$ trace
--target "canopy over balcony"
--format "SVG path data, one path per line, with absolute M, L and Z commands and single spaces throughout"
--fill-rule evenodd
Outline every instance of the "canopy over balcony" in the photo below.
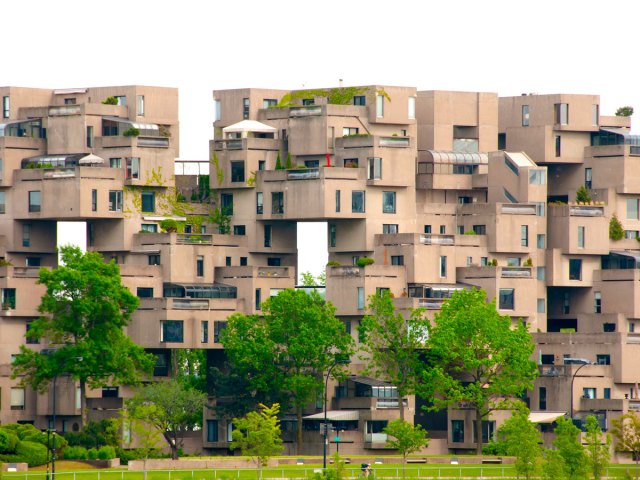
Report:
M 277 129 L 275 128 L 260 122 L 252 120 L 244 120 L 224 128 L 223 129 L 224 138 L 230 138 L 228 139 L 253 137 L 264 138 L 275 138 L 275 134 L 277 133 Z

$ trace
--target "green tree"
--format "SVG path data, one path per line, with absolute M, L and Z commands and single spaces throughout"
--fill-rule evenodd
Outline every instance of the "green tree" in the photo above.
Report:
M 282 165 L 281 161 L 280 152 L 278 152 L 277 157 L 275 169 L 277 170 L 281 170 L 283 168 Z
M 620 417 L 612 420 L 612 426 L 611 433 L 616 439 L 615 450 L 619 452 L 630 452 L 636 465 L 636 479 L 639 479 L 640 445 L 640 418 L 634 412 L 630 411 Z
M 602 430 L 595 416 L 589 415 L 586 420 L 586 452 L 589 466 L 594 480 L 600 480 L 605 472 L 607 466 L 609 462 L 610 458 L 611 436 L 603 434 Z
M 618 108 L 615 113 L 616 116 L 628 117 L 633 115 L 635 109 L 631 106 L 624 106 L 619 108 Z
M 394 439 L 388 438 L 386 444 L 387 447 L 397 450 L 402 455 L 403 463 L 403 479 L 405 476 L 406 461 L 409 454 L 414 453 L 427 446 L 429 441 L 426 431 L 422 429 L 421 425 L 414 425 L 402 419 L 397 419 L 392 421 L 384 428 L 383 432 Z
M 151 371 L 156 359 L 124 334 L 123 328 L 130 322 L 131 316 L 138 306 L 139 300 L 122 284 L 118 265 L 113 262 L 105 263 L 101 255 L 95 252 L 83 253 L 78 247 L 64 246 L 61 250 L 62 265 L 52 270 L 40 269 L 38 283 L 47 287 L 37 311 L 43 315 L 32 323 L 28 335 L 33 340 L 47 339 L 52 348 L 47 356 L 22 345 L 12 365 L 12 378 L 20 377 L 20 384 L 30 386 L 40 392 L 44 392 L 53 378 L 59 375 L 69 375 L 80 382 L 82 423 L 86 425 L 86 387 L 99 388 L 114 384 L 135 384 L 141 379 L 141 373 Z
M 583 185 L 578 188 L 578 189 L 576 193 L 576 200 L 577 202 L 588 203 L 592 202 L 592 198 L 588 189 Z
M 301 285 L 304 286 L 308 287 L 317 286 L 318 284 L 316 279 L 312 273 L 308 271 L 301 273 Z
M 262 467 L 267 465 L 269 458 L 283 450 L 281 434 L 280 423 L 277 417 L 280 407 L 277 403 L 270 407 L 260 404 L 261 412 L 249 412 L 244 418 L 233 418 L 234 429 L 232 433 L 232 442 L 230 446 L 231 449 L 239 448 L 243 455 L 251 457 L 255 462 L 259 473 L 258 478 L 262 480 Z
M 133 420 L 145 423 L 159 432 L 170 448 L 173 460 L 178 458 L 178 449 L 182 447 L 184 437 L 187 432 L 202 427 L 203 410 L 206 403 L 206 394 L 187 387 L 175 379 L 150 384 L 139 389 L 131 399 L 127 400 L 125 405 L 127 418 Z
M 580 429 L 574 425 L 571 419 L 559 418 L 557 421 L 557 425 L 554 431 L 556 438 L 553 443 L 559 455 L 563 458 L 566 477 L 570 480 L 583 480 L 587 475 L 587 457 L 584 449 L 580 441 Z
M 206 351 L 203 349 L 176 349 L 172 351 L 172 364 L 173 376 L 181 382 L 188 388 L 193 388 L 202 392 L 207 392 L 206 377 Z
M 497 433 L 499 439 L 505 442 L 507 456 L 508 455 L 516 457 L 515 465 L 518 476 L 522 476 L 528 480 L 534 476 L 539 472 L 539 464 L 542 454 L 542 450 L 540 445 L 542 441 L 541 435 L 535 424 L 529 420 L 529 410 L 522 404 L 518 404 L 514 410 L 511 417 L 502 424 Z
M 401 313 L 396 312 L 393 300 L 388 292 L 383 291 L 382 295 L 373 295 L 369 297 L 368 309 L 370 314 L 363 317 L 358 328 L 362 351 L 366 360 L 365 372 L 374 376 L 380 376 L 392 383 L 397 388 L 400 399 L 400 419 L 404 419 L 403 397 L 414 393 L 420 380 L 420 373 L 423 363 L 421 357 L 428 334 L 429 322 L 424 316 L 424 309 L 412 309 L 407 320 Z
M 565 480 L 567 477 L 565 471 L 565 463 L 563 458 L 557 450 L 544 450 L 544 460 L 542 464 L 542 472 L 544 480 Z
M 292 169 L 293 167 L 292 159 L 291 154 L 292 153 L 288 152 L 286 162 L 286 169 Z
M 278 388 L 282 406 L 295 409 L 297 420 L 298 453 L 302 445 L 302 412 L 304 407 L 317 399 L 324 387 L 323 376 L 330 366 L 340 359 L 351 356 L 353 342 L 343 323 L 335 317 L 335 307 L 314 291 L 309 293 L 299 290 L 288 289 L 262 303 L 263 316 L 236 314 L 230 316 L 221 340 L 233 371 L 250 379 L 251 389 L 257 392 L 257 398 Z M 339 376 L 345 371 L 343 367 L 334 368 L 334 375 Z
M 609 228 L 609 238 L 612 240 L 621 240 L 624 236 L 624 229 L 615 212 L 610 219 Z
M 439 313 L 435 316 L 428 343 L 430 367 L 425 370 L 420 388 L 422 395 L 433 399 L 433 408 L 442 408 L 462 402 L 470 404 L 475 410 L 477 454 L 482 455 L 482 420 L 487 418 L 492 411 L 508 407 L 511 398 L 519 397 L 528 389 L 532 388 L 537 372 L 536 364 L 531 359 L 534 347 L 530 334 L 524 324 L 518 321 L 513 325 L 510 317 L 501 315 L 496 311 L 495 299 L 487 304 L 484 290 L 459 290 L 443 304 Z
M 144 421 L 137 418 L 132 418 L 127 408 L 120 411 L 121 416 L 123 436 L 128 447 L 135 445 L 139 453 L 143 460 L 143 479 L 147 480 L 147 461 L 153 451 L 160 450 L 163 439 L 159 431 L 148 424 Z M 151 404 L 146 405 L 142 404 L 137 406 L 137 413 L 140 418 L 147 418 L 152 415 L 151 410 L 156 409 L 155 405 Z

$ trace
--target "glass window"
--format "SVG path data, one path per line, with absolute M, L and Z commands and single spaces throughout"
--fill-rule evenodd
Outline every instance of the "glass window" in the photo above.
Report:
M 599 365 L 610 365 L 611 363 L 609 354 L 597 354 L 596 357 L 596 363 Z
M 233 199 L 233 193 L 221 193 L 221 212 L 226 215 L 233 215 L 234 210 Z
M 365 213 L 365 191 L 352 191 L 352 213 Z
M 255 309 L 257 310 L 261 310 L 261 290 L 260 288 L 256 288 L 255 291 Z
M 416 117 L 416 98 L 414 97 L 408 97 L 408 118 L 411 119 L 415 119 Z
M 445 256 L 440 256 L 439 259 L 439 276 L 444 279 L 447 275 L 447 257 Z
M 577 229 L 578 238 L 577 240 L 578 244 L 578 248 L 584 248 L 585 246 L 585 227 L 583 226 L 578 226 Z
M 152 233 L 157 233 L 158 229 L 158 225 L 154 223 L 152 224 L 141 224 L 141 232 Z
M 381 169 L 382 157 L 369 157 L 367 160 L 367 179 L 371 180 L 374 179 L 381 179 Z
M 446 225 L 440 225 L 439 230 L 440 234 L 442 235 L 446 234 Z
M 1 309 L 3 310 L 16 309 L 16 288 L 4 288 L 0 289 L 1 299 L 0 297 L 1 303 Z
M 364 287 L 357 287 L 357 309 L 362 311 L 365 307 L 365 300 Z
M 430 225 L 424 225 L 424 233 L 427 234 L 431 234 L 432 232 L 432 226 Z
M 396 192 L 383 192 L 383 213 L 396 213 Z
M 96 189 L 92 189 L 91 192 L 91 210 L 94 212 L 98 211 L 97 210 L 97 191 Z M 2 212 L 0 212 L 0 213 L 4 213 Z
M 122 158 L 110 158 L 109 161 L 110 168 L 122 168 Z
M 160 322 L 161 324 L 161 335 L 160 342 L 167 342 L 182 343 L 184 336 L 184 328 L 182 320 L 165 320 Z
M 594 313 L 598 314 L 602 313 L 602 303 L 601 292 L 594 292 Z
M 219 435 L 218 434 L 218 421 L 213 419 L 207 419 L 207 442 L 218 442 Z
M 592 187 L 592 168 L 585 168 L 585 186 L 587 189 L 591 189 Z
M 392 254 L 391 259 L 391 265 L 396 265 L 400 266 L 404 265 L 404 257 L 403 255 L 399 255 L 393 256 Z
M 248 98 L 243 98 L 243 119 L 249 119 L 250 111 L 250 99 Z
M 231 161 L 231 182 L 245 182 L 245 161 Z
M 329 224 L 329 247 L 336 247 L 336 225 L 334 224 Z
M 266 160 L 259 160 L 258 163 L 258 170 L 260 171 L 264 171 L 266 168 Z
M 514 310 L 514 299 L 515 289 L 499 289 L 499 308 L 507 310 Z
M 366 97 L 362 95 L 358 95 L 360 96 L 354 96 L 353 99 L 353 105 L 361 106 L 365 106 L 366 104 Z
M 495 430 L 496 422 L 494 421 L 488 421 L 484 420 L 481 422 L 482 434 L 482 439 L 483 443 L 488 443 L 489 441 L 494 439 Z M 472 424 L 473 439 L 476 440 L 476 423 L 472 421 L 471 426 Z
M 637 220 L 639 217 L 638 218 L 639 208 L 639 203 L 638 199 L 633 198 L 635 199 L 627 199 L 626 203 L 627 205 L 627 219 L 633 219 Z
M 240 260 L 240 266 L 247 266 L 248 264 L 248 257 L 242 257 L 241 255 Z
M 528 225 L 521 225 L 521 246 L 526 247 L 527 247 L 529 243 L 528 240 Z
M 376 116 L 379 117 L 384 117 L 384 95 L 376 95 Z
M 561 139 L 560 135 L 556 135 L 555 138 L 555 155 L 556 157 L 560 157 L 561 155 Z
M 542 185 L 546 184 L 546 170 L 539 169 L 530 169 L 529 172 L 529 183 L 531 184 L 535 184 Z
M 343 136 L 347 136 L 358 135 L 359 131 L 359 128 L 355 127 L 343 127 Z
M 569 259 L 569 279 L 572 280 L 581 280 L 581 270 L 582 260 L 580 259 Z
M 200 342 L 203 343 L 208 343 L 209 333 L 208 324 L 210 323 L 206 320 L 202 320 L 201 323 Z
M 536 267 L 536 276 L 537 280 L 542 281 L 544 281 L 546 276 L 546 267 L 544 266 L 538 266 L 540 267 Z
M 117 103 L 117 105 L 122 106 L 126 106 L 127 104 L 127 97 L 125 96 L 115 96 L 114 98 L 116 99 Z
M 258 214 L 262 214 L 263 212 L 263 192 L 256 192 L 256 213 Z
M 522 126 L 529 126 L 529 105 L 522 105 Z
M 272 214 L 284 214 L 284 192 L 272 192 Z
M 6 212 L 6 196 L 5 192 L 0 192 L 0 214 L 5 214 Z
M 153 298 L 153 288 L 147 287 L 137 287 L 136 293 L 137 297 L 142 298 Z
M 480 265 L 483 266 L 487 266 L 488 264 L 488 257 L 480 257 Z
M 214 121 L 218 121 L 221 120 L 221 101 L 218 99 L 214 99 Z
M 122 204 L 123 192 L 119 190 L 110 190 L 109 193 L 109 211 L 114 212 L 122 212 Z
M 561 125 L 567 125 L 569 121 L 569 104 L 565 103 L 554 104 L 554 113 L 555 119 L 554 123 Z
M 464 420 L 451 420 L 451 439 L 452 443 L 464 443 Z
M 519 257 L 507 257 L 507 266 L 520 266 L 521 264 L 521 258 Z
M 540 249 L 545 249 L 546 239 L 544 234 L 537 234 L 537 248 Z
M 87 148 L 93 148 L 94 144 L 94 127 L 92 126 L 87 126 L 86 129 L 86 144 Z
M 150 254 L 152 255 L 148 255 L 148 265 L 160 265 L 161 263 L 161 258 L 160 254 Z
M 228 256 L 226 256 L 225 259 L 225 266 L 229 266 L 228 267 L 232 266 L 232 257 Z
M 473 225 L 472 228 L 473 232 L 477 235 L 486 235 L 486 225 Z
M 28 224 L 23 224 L 22 229 L 22 244 L 25 248 L 30 246 L 30 224 L 26 223 Z
M 383 229 L 382 233 L 385 234 L 397 234 L 398 232 L 398 224 L 383 224 Z
M 279 257 L 268 257 L 267 260 L 267 264 L 268 266 L 277 267 L 281 266 L 281 258 Z
M 546 387 L 539 387 L 539 410 L 546 410 L 547 408 L 547 394 Z
M 141 192 L 141 208 L 142 212 L 155 212 L 155 192 Z
M 340 190 L 336 190 L 335 197 L 335 205 L 336 203 L 335 209 L 336 213 L 339 213 L 341 208 L 341 206 L 340 199 L 341 201 L 340 194 Z
M 599 105 L 593 103 L 592 108 L 592 125 L 595 126 L 599 125 Z
M 603 390 L 603 398 L 606 399 L 610 399 L 611 397 L 611 388 L 605 387 Z
M 588 399 L 595 399 L 596 397 L 596 388 L 590 387 L 584 387 L 583 390 L 583 398 Z
M 196 276 L 201 277 L 205 276 L 204 275 L 204 256 L 197 256 L 196 265 Z
M 544 313 L 546 308 L 546 300 L 543 298 L 538 298 L 537 301 L 537 313 Z
M 233 230 L 233 234 L 236 235 L 246 235 L 246 226 L 244 225 L 234 225 Z
M 8 96 L 3 96 L 2 107 L 2 117 L 5 118 L 9 118 L 10 116 L 10 97 Z
M 29 202 L 28 211 L 31 212 L 41 212 L 41 191 L 28 191 L 28 198 Z
M 543 202 L 531 202 L 535 204 L 536 208 L 536 215 L 539 216 L 545 216 L 545 212 L 546 204 Z
M 263 107 L 264 109 L 276 107 L 278 102 L 277 103 L 277 99 L 263 99 Z
M 271 247 L 272 226 L 270 225 L 264 225 L 264 247 Z
M 127 157 L 126 160 L 126 179 L 140 179 L 140 157 Z
M 10 406 L 11 410 L 24 410 L 25 406 L 25 388 L 11 388 L 10 402 Z
M 144 95 L 137 95 L 136 97 L 137 111 L 137 115 L 140 116 L 144 116 L 145 114 L 145 106 Z

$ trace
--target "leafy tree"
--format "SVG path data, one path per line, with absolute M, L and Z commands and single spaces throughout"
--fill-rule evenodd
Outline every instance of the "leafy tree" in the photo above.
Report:
M 542 455 L 542 450 L 540 446 L 542 440 L 541 435 L 535 424 L 529 420 L 529 410 L 522 404 L 518 404 L 510 417 L 502 424 L 497 433 L 498 437 L 503 440 L 506 447 L 506 454 L 512 456 L 516 457 L 515 466 L 517 473 L 528 480 L 537 474 L 539 470 L 539 462 Z
M 277 157 L 275 169 L 278 170 L 279 170 L 283 169 L 281 161 L 280 153 L 278 151 Z
M 616 439 L 615 450 L 621 452 L 631 452 L 634 461 L 636 465 L 636 479 L 639 479 L 640 445 L 640 418 L 634 412 L 630 411 L 620 417 L 612 420 L 612 426 L 611 433 Z
M 143 479 L 147 480 L 147 461 L 152 453 L 160 449 L 163 438 L 156 427 L 155 432 L 151 426 L 142 419 L 150 417 L 153 413 L 152 410 L 156 408 L 154 404 L 140 404 L 137 408 L 137 414 L 139 418 L 132 417 L 129 410 L 124 409 L 120 412 L 121 416 L 123 431 L 128 433 L 125 437 L 128 448 L 135 441 L 138 455 L 143 459 Z
M 587 474 L 587 457 L 580 440 L 580 429 L 574 425 L 572 419 L 560 418 L 557 421 L 557 425 L 554 431 L 556 438 L 553 443 L 560 456 L 563 458 L 566 477 L 570 480 L 581 480 L 585 478 Z
M 292 169 L 293 167 L 292 159 L 290 151 L 287 155 L 286 164 L 286 169 Z
M 557 450 L 545 450 L 544 453 L 545 458 L 542 464 L 542 468 L 543 478 L 546 480 L 563 480 L 567 479 L 565 472 L 565 463 L 563 458 Z
M 145 423 L 159 432 L 170 448 L 173 460 L 178 458 L 178 449 L 182 447 L 185 432 L 191 431 L 202 426 L 203 410 L 206 403 L 206 394 L 187 387 L 175 379 L 150 384 L 139 389 L 131 399 L 127 400 L 125 405 L 127 418 L 133 420 Z
M 82 446 L 86 448 L 99 448 L 103 446 L 118 446 L 120 442 L 119 424 L 116 419 L 104 419 L 98 422 L 89 421 L 80 432 L 65 432 L 64 436 L 71 446 Z
M 230 316 L 221 339 L 231 367 L 237 374 L 247 376 L 251 389 L 256 392 L 257 399 L 279 389 L 280 404 L 287 408 L 294 407 L 297 418 L 297 439 L 299 452 L 302 445 L 302 409 L 316 399 L 324 387 L 323 374 L 341 358 L 348 358 L 352 352 L 352 337 L 346 333 L 344 324 L 335 317 L 335 307 L 314 291 L 308 293 L 301 290 L 286 289 L 262 304 L 263 316 L 236 314 Z M 340 376 L 345 369 L 339 367 L 334 369 L 334 375 Z
M 269 458 L 283 450 L 281 434 L 280 423 L 277 417 L 280 407 L 277 403 L 270 407 L 260 404 L 261 412 L 250 412 L 243 418 L 234 418 L 233 425 L 231 449 L 239 448 L 243 454 L 252 458 L 255 462 L 259 472 L 258 478 L 262 480 L 262 467 L 267 465 Z
M 387 447 L 395 449 L 402 455 L 403 463 L 403 479 L 405 476 L 405 471 L 407 456 L 418 451 L 429 444 L 429 440 L 426 431 L 422 429 L 421 425 L 414 425 L 402 419 L 397 419 L 392 421 L 384 428 L 383 432 L 390 436 L 395 438 L 395 440 L 388 438 L 386 444 Z
M 537 372 L 536 364 L 531 360 L 534 346 L 526 326 L 521 321 L 512 326 L 511 317 L 501 315 L 496 311 L 495 299 L 487 304 L 484 290 L 459 290 L 443 304 L 439 313 L 435 316 L 428 343 L 431 366 L 425 370 L 420 388 L 422 395 L 433 398 L 433 408 L 442 408 L 464 402 L 471 404 L 475 410 L 477 454 L 482 455 L 482 421 L 494 410 L 507 407 L 511 398 L 520 397 L 525 390 L 532 388 Z
M 609 227 L 609 238 L 612 240 L 621 240 L 624 236 L 624 229 L 615 212 L 610 220 Z
M 192 388 L 202 392 L 207 392 L 206 381 L 206 353 L 204 349 L 177 349 L 172 352 L 173 372 L 172 376 L 176 378 L 188 388 Z
M 576 193 L 576 200 L 577 202 L 588 203 L 592 202 L 592 198 L 588 189 L 583 185 L 578 188 L 578 189 Z
M 13 365 L 12 378 L 21 377 L 20 384 L 30 386 L 40 392 L 46 391 L 50 380 L 59 375 L 69 375 L 80 383 L 82 420 L 86 425 L 86 387 L 99 388 L 114 384 L 137 384 L 142 372 L 151 372 L 156 359 L 124 334 L 123 328 L 130 322 L 131 316 L 138 306 L 139 300 L 122 284 L 118 265 L 113 262 L 105 263 L 101 255 L 95 252 L 83 253 L 78 247 L 64 245 L 61 249 L 62 266 L 51 270 L 41 268 L 38 282 L 47 288 L 37 309 L 43 316 L 31 323 L 28 336 L 36 341 L 45 338 L 53 348 L 47 356 L 22 345 Z
M 313 286 L 317 286 L 318 284 L 316 279 L 311 272 L 307 271 L 301 273 L 301 282 L 302 286 L 311 287 Z
M 424 309 L 413 309 L 406 320 L 402 314 L 396 312 L 393 300 L 388 292 L 384 291 L 382 295 L 370 295 L 368 308 L 370 315 L 364 316 L 359 326 L 359 335 L 362 349 L 368 361 L 365 365 L 365 372 L 376 376 L 380 376 L 389 381 L 397 388 L 400 399 L 400 419 L 404 419 L 404 411 L 402 400 L 404 396 L 415 393 L 417 385 L 420 380 L 420 373 L 423 362 L 420 356 L 423 351 L 428 334 L 429 322 L 424 316 Z
M 603 434 L 602 430 L 595 416 L 589 415 L 586 420 L 586 442 L 587 446 L 586 451 L 589 466 L 594 480 L 600 480 L 605 472 L 610 459 L 611 436 Z
M 625 106 L 618 108 L 615 113 L 615 116 L 619 116 L 626 117 L 632 116 L 634 112 L 634 108 L 631 106 Z

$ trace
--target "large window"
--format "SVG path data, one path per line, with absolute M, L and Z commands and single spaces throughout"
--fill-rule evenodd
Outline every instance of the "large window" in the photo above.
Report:
M 153 288 L 149 287 L 137 287 L 136 293 L 137 297 L 142 298 L 153 298 Z
M 256 192 L 256 213 L 259 214 L 263 214 L 263 192 Z
M 141 208 L 142 212 L 155 212 L 155 192 L 141 192 Z
M 41 212 L 41 191 L 28 191 L 28 198 L 29 202 L 28 209 L 29 212 Z
M 529 172 L 529 182 L 530 184 L 534 184 L 541 185 L 546 184 L 546 170 L 540 169 L 530 169 Z
M 380 118 L 380 117 L 384 117 L 384 95 L 376 95 L 376 116 Z
M 639 217 L 639 200 L 636 198 L 632 199 L 627 199 L 626 203 L 627 205 L 627 213 L 626 218 L 628 219 L 632 219 L 637 220 Z
M 489 441 L 493 440 L 496 428 L 496 422 L 489 420 L 490 421 L 483 420 L 481 423 L 482 435 L 482 439 L 483 443 L 488 443 Z M 473 439 L 476 440 L 476 423 L 475 420 L 472 424 Z
M 580 259 L 569 259 L 569 279 L 572 280 L 581 280 L 581 272 L 582 260 Z
M 3 96 L 2 101 L 2 117 L 5 118 L 9 118 L 10 116 L 10 97 L 8 96 Z
M 218 442 L 218 421 L 216 420 L 211 419 L 207 419 L 207 442 Z
M 383 192 L 383 197 L 382 195 L 383 201 L 383 213 L 396 213 L 396 192 Z
M 25 388 L 11 388 L 10 406 L 11 410 L 25 410 Z
M 362 311 L 365 307 L 365 299 L 364 288 L 362 287 L 357 287 L 357 309 Z
M 184 340 L 184 326 L 182 320 L 165 320 L 161 322 L 161 337 L 160 341 L 165 342 L 182 343 Z
M 226 215 L 233 215 L 234 210 L 233 199 L 233 194 L 229 193 L 221 193 L 221 212 Z
M 343 136 L 347 136 L 358 135 L 359 131 L 359 128 L 355 127 L 343 127 Z
M 140 179 L 140 157 L 127 157 L 126 160 L 126 179 Z
M 116 212 L 122 212 L 122 206 L 123 192 L 120 190 L 110 190 L 109 193 L 109 211 Z
M 398 232 L 398 224 L 383 224 L 383 229 L 382 233 L 385 234 L 397 234 Z
M 352 213 L 365 213 L 365 191 L 352 191 Z
M 529 126 L 529 105 L 522 105 L 522 126 Z
M 445 256 L 440 256 L 439 259 L 439 276 L 444 279 L 447 275 L 447 257 Z
M 464 443 L 464 420 L 451 420 L 451 439 L 452 443 Z
M 263 107 L 264 109 L 276 107 L 278 102 L 277 99 L 263 99 Z
M 369 157 L 367 160 L 367 179 L 371 180 L 374 179 L 381 179 L 382 157 Z
M 415 119 L 416 117 L 416 98 L 412 96 L 408 98 L 408 118 L 411 119 Z
M 110 168 L 122 168 L 122 158 L 110 158 L 109 160 L 109 164 Z
M 231 161 L 231 182 L 245 182 L 245 161 Z
M 227 321 L 214 321 L 214 343 L 220 343 L 221 338 L 221 334 L 227 326 Z
M 272 198 L 272 214 L 284 214 L 284 192 L 272 192 L 271 196 Z
M 246 235 L 246 226 L 244 225 L 234 225 L 233 228 L 233 234 L 241 236 Z
M 337 228 L 335 224 L 329 224 L 329 247 L 336 247 L 336 238 Z
M 366 98 L 364 95 L 360 95 L 358 96 L 354 96 L 353 99 L 353 105 L 360 106 L 365 106 L 366 104 Z
M 257 310 L 261 310 L 261 290 L 260 288 L 256 288 L 255 291 L 255 309 Z
M 396 265 L 400 266 L 404 265 L 404 257 L 403 255 L 399 255 L 393 256 L 392 254 L 391 259 L 391 265 Z
M 515 293 L 514 289 L 499 289 L 499 308 L 507 310 L 514 310 L 514 301 Z
M 272 231 L 272 226 L 270 225 L 264 225 L 264 247 L 271 247 Z
M 554 104 L 554 123 L 561 125 L 567 125 L 569 122 L 569 105 L 565 103 Z
M 528 247 L 529 243 L 528 237 L 529 239 L 528 230 L 528 225 L 521 225 L 521 246 L 526 247 Z

